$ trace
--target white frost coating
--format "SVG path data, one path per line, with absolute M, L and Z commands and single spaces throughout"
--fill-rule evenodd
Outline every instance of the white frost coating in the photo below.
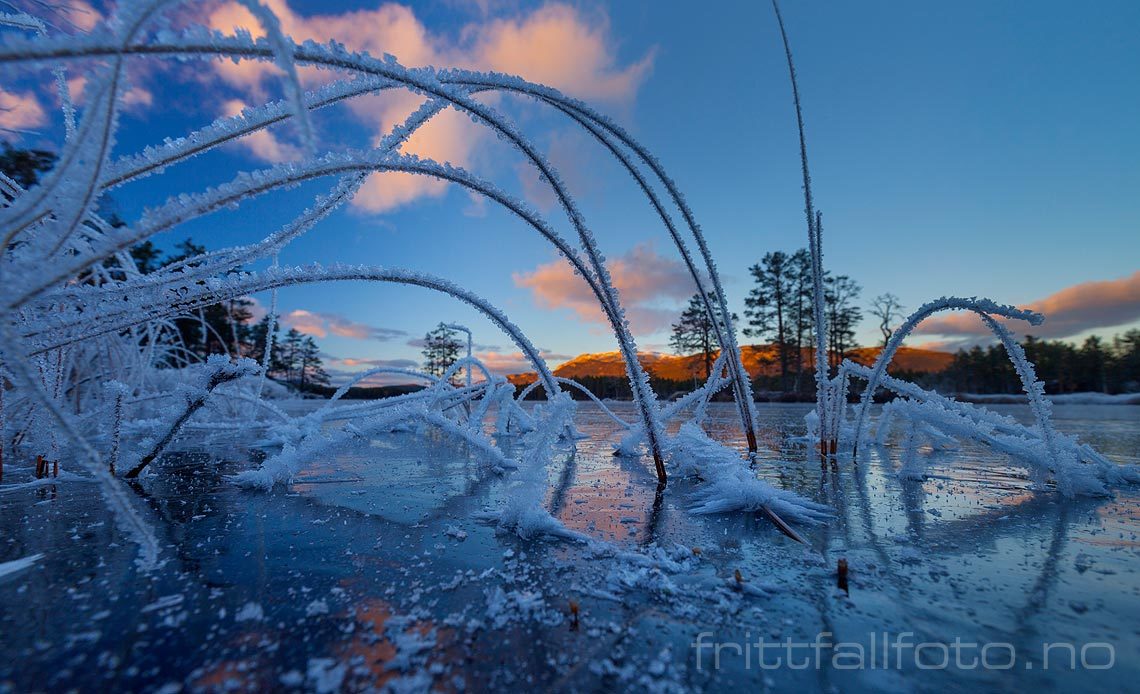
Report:
M 549 87 L 525 81 L 518 77 L 496 73 L 479 73 L 456 69 L 439 72 L 439 80 L 444 83 L 469 87 L 473 93 L 480 89 L 492 89 L 528 95 L 547 103 L 566 114 L 593 135 L 618 159 L 639 185 L 664 223 L 682 256 L 706 307 L 711 311 L 713 304 L 709 299 L 702 276 L 696 269 L 688 249 L 657 196 L 634 164 L 610 138 L 614 138 L 629 149 L 648 166 L 665 187 L 682 214 L 698 245 L 716 300 L 721 319 L 711 316 L 720 342 L 730 354 L 729 366 L 733 372 L 734 384 L 743 427 L 746 433 L 752 434 L 757 418 L 747 373 L 742 364 L 731 317 L 716 267 L 699 226 L 679 190 L 657 159 L 616 123 L 595 111 L 582 102 L 572 99 Z
M 804 199 L 804 208 L 807 224 L 812 271 L 813 293 L 813 328 L 816 345 L 815 351 L 817 396 L 816 401 L 816 414 L 821 446 L 827 441 L 834 439 L 835 433 L 827 428 L 831 420 L 827 387 L 828 374 L 827 353 L 827 326 L 824 317 L 824 301 L 822 251 L 822 215 L 814 210 L 807 151 L 805 129 L 798 83 L 790 43 L 777 1 L 771 0 L 780 31 L 788 68 L 798 131 Z
M 23 570 L 31 567 L 44 556 L 41 552 L 15 560 L 4 562 L 0 562 L 0 578 Z
M 1023 438 L 998 432 L 985 426 L 979 426 L 967 416 L 944 407 L 938 402 L 931 400 L 919 403 L 899 401 L 896 416 L 900 414 L 906 418 L 910 442 L 906 444 L 907 449 L 913 447 L 913 438 L 919 434 L 919 425 L 925 423 L 946 434 L 977 440 L 1026 464 L 1036 485 L 1043 489 L 1051 482 L 1056 482 L 1058 490 L 1066 497 L 1081 496 L 1102 496 L 1107 494 L 1105 483 L 1111 471 L 1098 465 L 1081 464 L 1073 448 L 1061 448 L 1058 452 L 1051 451 L 1041 438 Z M 904 453 L 904 461 L 911 461 L 904 466 L 905 475 L 913 479 L 921 478 L 925 467 L 916 460 L 911 459 L 912 453 Z M 1109 481 L 1116 483 L 1125 482 L 1131 470 L 1122 467 Z
M 876 443 L 883 445 L 895 419 L 900 417 L 926 423 L 922 431 L 936 447 L 952 447 L 952 443 L 944 438 L 946 434 L 980 442 L 1028 464 L 1040 484 L 1052 479 L 1058 482 L 1059 489 L 1066 496 L 1099 496 L 1106 493 L 1106 486 L 1140 483 L 1140 466 L 1115 464 L 1075 437 L 1052 430 L 1052 444 L 1047 443 L 1040 426 L 1028 427 L 1007 416 L 1001 415 L 982 407 L 960 402 L 884 374 L 879 384 L 903 397 L 885 405 L 877 425 Z M 853 376 L 869 380 L 874 371 L 861 365 L 845 360 L 836 379 L 846 380 Z
M 292 41 L 282 33 L 279 21 L 275 14 L 258 0 L 238 0 L 239 4 L 247 8 L 265 30 L 269 44 L 271 45 L 276 66 L 286 75 L 285 90 L 288 95 L 292 118 L 296 120 L 306 152 L 313 152 L 316 148 L 315 137 L 309 116 L 309 112 L 304 100 L 305 94 L 298 76 L 292 50 Z
M 969 310 L 980 316 L 1002 341 L 1010 358 L 1013 362 L 1031 403 L 1043 437 L 1051 448 L 1052 430 L 1049 420 L 1048 404 L 1043 402 L 1043 384 L 1039 384 L 1023 352 L 1006 330 L 992 319 L 991 315 L 1027 321 L 1032 325 L 1039 325 L 1045 318 L 1036 312 L 999 304 L 987 299 L 950 297 L 942 297 L 925 304 L 915 311 L 893 334 L 887 345 L 876 359 L 863 394 L 855 425 L 854 451 L 857 457 L 866 418 L 873 396 L 891 361 L 902 343 L 921 321 L 935 313 L 948 310 Z
M 502 511 L 485 517 L 496 520 L 501 527 L 512 531 L 524 539 L 543 535 L 586 542 L 591 542 L 589 537 L 568 529 L 549 512 L 543 505 L 548 485 L 548 469 L 553 453 L 553 448 L 560 435 L 572 421 L 574 410 L 574 401 L 566 393 L 560 393 L 541 406 L 542 411 L 535 416 L 542 422 L 537 429 L 526 436 L 524 458 L 515 474 L 511 477 L 507 504 Z
M 809 501 L 790 491 L 779 489 L 757 478 L 755 472 L 730 450 L 711 440 L 699 426 L 692 422 L 686 422 L 669 444 L 670 458 L 682 475 L 695 474 L 704 480 L 695 493 L 695 502 L 691 510 L 699 515 L 768 509 L 785 518 L 808 524 L 820 523 L 831 517 L 830 509 L 826 506 Z
M 441 99 L 466 112 L 475 120 L 489 126 L 519 149 L 538 169 L 542 178 L 550 184 L 578 234 L 594 277 L 600 285 L 604 296 L 602 305 L 613 327 L 639 409 L 645 424 L 660 478 L 664 480 L 664 469 L 660 454 L 663 432 L 656 417 L 656 396 L 650 388 L 647 375 L 636 358 L 636 348 L 603 258 L 575 203 L 565 190 L 558 175 L 532 143 L 524 137 L 512 123 L 492 108 L 471 98 L 465 91 L 440 83 L 434 70 L 409 70 L 392 60 L 378 61 L 366 55 L 348 53 L 339 45 L 321 46 L 311 42 L 294 47 L 292 59 L 297 62 L 337 69 L 348 69 L 399 81 L 409 89 Z M 253 41 L 247 36 L 228 37 L 196 26 L 178 35 L 160 31 L 154 42 L 166 45 L 173 53 L 189 53 L 267 58 L 277 56 L 272 46 L 261 40 Z M 110 49 L 117 53 L 130 52 L 131 47 L 98 46 L 96 41 L 85 41 L 80 45 L 58 46 L 50 56 L 55 59 L 91 54 Z M 13 53 L 0 46 L 0 62 L 38 60 L 44 45 L 54 43 L 46 39 L 39 45 L 19 45 Z M 133 241 L 119 240 L 124 247 Z
M 273 356 L 274 337 L 277 327 L 277 313 L 278 289 L 274 288 L 271 292 L 270 306 L 268 310 L 265 337 L 262 347 L 263 351 L 261 366 L 256 393 L 256 398 L 260 400 Z M 272 268 L 279 268 L 279 257 L 275 254 L 273 260 Z
M 559 384 L 567 385 L 584 394 L 593 402 L 616 424 L 624 429 L 629 429 L 632 425 L 619 417 L 601 400 L 585 386 L 571 379 L 562 377 L 554 377 Z M 523 402 L 529 394 L 535 390 L 538 386 L 543 385 L 541 381 L 536 380 L 525 387 L 515 398 L 517 402 Z
M 699 423 L 713 394 L 731 383 L 750 448 L 754 449 L 756 414 L 718 271 L 692 212 L 659 162 L 627 132 L 583 103 L 511 75 L 409 67 L 348 51 L 340 44 L 292 43 L 260 0 L 242 0 L 266 29 L 267 37 L 228 36 L 196 26 L 177 32 L 150 28 L 175 2 L 121 3 L 112 22 L 83 36 L 14 36 L 0 45 L 0 65 L 12 72 L 47 66 L 58 74 L 70 60 L 107 66 L 88 80 L 92 99 L 45 183 L 27 192 L 0 177 L 0 188 L 14 200 L 0 211 L 4 253 L 0 261 L 0 316 L 4 329 L 2 351 L 13 363 L 14 405 L 3 415 L 30 432 L 17 454 L 74 454 L 101 482 L 115 484 L 89 442 L 108 447 L 111 462 L 162 449 L 184 424 L 210 435 L 241 435 L 227 415 L 237 403 L 252 402 L 274 414 L 270 421 L 251 423 L 262 440 L 285 443 L 285 450 L 244 481 L 262 487 L 291 475 L 322 449 L 409 424 L 440 428 L 467 442 L 502 470 L 514 465 L 483 432 L 491 408 L 498 408 L 497 432 L 518 437 L 523 444 L 508 506 L 495 519 L 515 533 L 573 536 L 542 508 L 550 461 L 570 435 L 573 404 L 559 387 L 575 383 L 553 377 L 528 337 L 487 301 L 449 282 L 411 270 L 352 266 L 279 267 L 242 273 L 242 266 L 261 267 L 350 198 L 373 171 L 399 171 L 455 183 L 500 204 L 551 243 L 586 281 L 610 324 L 621 351 L 641 421 L 628 440 L 647 439 L 664 481 L 664 457 L 684 471 L 700 465 L 706 478 L 699 509 L 766 509 L 796 518 L 813 518 L 811 505 L 758 482 L 732 451 L 718 447 L 692 423 L 673 441 L 666 439 L 661 423 L 691 406 Z M 484 383 L 469 382 L 477 361 L 464 361 L 469 381 L 462 389 L 437 379 L 424 391 L 374 402 L 345 404 L 337 398 L 317 414 L 293 419 L 262 399 L 271 345 L 257 374 L 220 387 L 208 402 L 191 347 L 181 342 L 175 321 L 198 315 L 212 303 L 312 282 L 348 280 L 399 282 L 443 292 L 475 306 L 512 338 L 536 369 L 550 402 L 525 412 L 507 382 L 486 371 Z M 714 374 L 705 387 L 662 410 L 639 362 L 629 325 L 597 241 L 553 167 L 511 120 L 474 96 L 489 90 L 521 93 L 559 110 L 592 135 L 624 166 L 649 201 L 681 254 L 724 349 Z M 228 59 L 273 62 L 286 72 L 286 100 L 257 107 L 113 161 L 108 158 L 118 121 L 126 61 L 143 55 L 157 65 L 166 59 Z M 181 161 L 289 120 L 300 130 L 307 148 L 298 161 L 236 175 L 216 188 L 182 193 L 153 208 L 132 226 L 115 230 L 93 212 L 93 202 L 108 190 L 145 176 L 161 174 Z M 522 200 L 456 167 L 400 154 L 400 145 L 449 106 L 491 129 L 521 152 L 551 186 L 578 238 L 573 245 Z M 130 246 L 221 209 L 323 177 L 333 178 L 332 188 L 289 223 L 253 244 L 217 249 L 144 275 L 129 256 Z M 388 89 L 407 90 L 423 98 L 421 106 L 367 151 L 343 150 L 314 156 L 309 111 Z M 1048 405 L 1038 394 L 1034 412 L 1044 424 L 1036 434 L 995 424 L 991 437 L 997 444 L 1050 454 L 1047 469 L 1064 484 L 1068 469 L 1056 462 L 1058 456 L 1093 462 L 1100 480 L 1129 477 L 1085 446 L 1051 432 Z M 832 439 L 844 428 L 846 375 L 830 384 L 818 382 L 823 434 Z M 821 278 L 821 219 L 812 207 L 798 91 L 796 95 L 814 282 Z M 935 439 L 959 420 L 931 407 L 907 410 L 921 434 Z M 297 65 L 332 72 L 332 81 L 310 94 L 301 94 Z M 133 528 L 133 510 L 113 485 L 104 489 L 119 521 Z M 664 186 L 693 238 L 683 239 L 652 179 Z M 974 428 L 990 420 L 941 405 Z M 124 384 L 118 392 L 78 386 L 110 380 Z M 73 394 L 81 417 L 70 418 L 61 404 Z M 321 430 L 334 421 L 348 423 L 332 435 Z M 1033 399 L 1032 371 L 1019 370 Z M 824 333 L 816 305 L 817 340 Z M 620 427 L 631 427 L 602 405 Z M 110 438 L 99 428 L 110 420 Z M 695 240 L 700 257 L 686 245 Z
M 75 448 L 74 454 L 92 476 L 96 478 L 117 523 L 139 545 L 140 551 L 138 562 L 141 570 L 148 571 L 157 566 L 159 554 L 158 542 L 149 526 L 137 513 L 128 499 L 120 482 L 112 477 L 100 461 L 99 455 L 75 429 L 69 419 L 56 402 L 44 389 L 41 383 L 28 369 L 25 359 L 14 345 L 7 322 L 0 317 L 0 354 L 19 387 L 26 392 L 31 392 Z
M 303 467 L 320 455 L 343 449 L 362 440 L 367 441 L 374 435 L 391 431 L 394 426 L 410 421 L 422 421 L 462 440 L 488 458 L 494 470 L 501 472 L 516 467 L 514 462 L 506 458 L 491 441 L 482 435 L 459 425 L 438 413 L 416 405 L 406 405 L 370 417 L 361 422 L 348 425 L 326 437 L 318 430 L 311 431 L 297 448 L 287 443 L 282 452 L 267 459 L 259 468 L 239 473 L 232 478 L 235 483 L 246 488 L 268 490 L 277 484 L 291 481 Z
M 692 421 L 699 425 L 707 417 L 707 407 L 713 396 L 732 382 L 732 378 L 721 377 L 726 352 L 722 351 L 710 370 L 710 376 L 703 386 L 683 396 L 662 409 L 661 422 L 668 422 L 695 403 Z M 636 455 L 637 448 L 644 438 L 644 426 L 632 427 L 630 433 L 626 435 L 615 448 L 620 455 Z
M 139 153 L 122 157 L 108 167 L 106 186 L 111 188 L 150 174 L 160 172 L 169 166 L 212 149 L 217 146 L 263 129 L 288 118 L 291 114 L 285 102 L 272 102 L 256 108 L 245 107 L 240 114 L 216 120 L 209 126 L 156 146 L 148 146 Z M 354 97 L 394 87 L 395 83 L 384 79 L 366 77 L 357 79 L 338 81 L 321 87 L 305 97 L 306 109 L 315 110 Z

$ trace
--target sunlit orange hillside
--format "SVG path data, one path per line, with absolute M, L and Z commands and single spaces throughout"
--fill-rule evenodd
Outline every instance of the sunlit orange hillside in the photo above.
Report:
M 553 371 L 556 375 L 574 379 L 586 377 L 625 377 L 625 372 L 620 352 L 611 352 L 582 354 L 564 363 Z M 638 360 L 653 377 L 679 381 L 683 381 L 703 376 L 703 359 L 700 355 L 680 356 L 658 353 L 641 353 Z M 890 372 L 902 371 L 932 373 L 945 370 L 953 360 L 954 354 L 917 348 L 901 347 L 892 362 Z M 779 358 L 774 345 L 749 345 L 742 348 L 744 366 L 752 377 L 762 374 L 771 376 L 779 373 Z M 881 350 L 878 346 L 854 350 L 849 356 L 853 361 L 871 365 Z M 508 377 L 514 384 L 525 384 L 534 380 L 533 373 L 513 374 Z M 806 349 L 801 353 L 805 368 L 811 368 L 814 350 Z

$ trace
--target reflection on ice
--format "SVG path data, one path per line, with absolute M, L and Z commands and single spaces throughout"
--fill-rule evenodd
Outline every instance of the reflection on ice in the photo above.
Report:
M 452 689 L 518 686 L 597 688 L 793 687 L 853 691 L 900 687 L 939 690 L 971 683 L 985 689 L 1044 685 L 1125 688 L 1137 675 L 1140 552 L 1135 489 L 1121 489 L 1113 500 L 1062 501 L 1058 494 L 1033 489 L 1023 470 L 982 445 L 964 442 L 958 450 L 927 450 L 927 479 L 900 479 L 900 439 L 891 437 L 861 466 L 821 467 L 806 447 L 788 444 L 808 405 L 761 405 L 762 435 L 776 463 L 756 468 L 763 480 L 834 509 L 829 522 L 802 529 L 811 549 L 796 545 L 755 514 L 693 516 L 687 509 L 700 482 L 677 477 L 658 499 L 654 471 L 645 459 L 611 454 L 623 431 L 600 411 L 581 406 L 574 425 L 591 438 L 557 444 L 544 506 L 570 529 L 593 538 L 592 544 L 525 539 L 475 517 L 506 502 L 511 486 L 445 434 L 388 433 L 339 451 L 270 494 L 243 492 L 225 478 L 256 463 L 256 451 L 182 453 L 159 460 L 162 473 L 136 484 L 170 558 L 158 573 L 137 573 L 133 549 L 103 518 L 87 484 L 44 486 L 6 491 L 0 521 L 16 530 L 0 544 L 0 562 L 44 553 L 31 567 L 0 577 L 0 623 L 11 657 L 0 666 L 0 680 L 12 688 L 157 688 L 174 681 L 194 690 L 403 686 Z M 829 640 L 871 647 L 909 631 L 911 641 L 1008 643 L 1018 652 L 1018 671 L 920 670 L 913 664 L 853 672 L 824 661 L 819 668 L 762 670 L 726 652 L 718 671 L 691 646 L 701 633 L 724 644 L 763 638 L 808 643 L 825 631 Z M 1099 428 L 1114 432 L 1100 448 L 1112 461 L 1132 462 L 1140 436 L 1132 408 L 1057 407 L 1057 428 L 1091 440 Z M 1112 643 L 1118 658 L 1110 670 L 1043 669 L 1042 644 Z M 708 428 L 719 438 L 744 446 L 732 408 L 713 404 Z M 836 586 L 839 559 L 848 562 L 847 591 Z M 997 406 L 1005 415 L 1026 416 L 1019 406 Z M 577 606 L 578 629 L 571 628 L 571 603 Z M 512 451 L 509 435 L 497 443 Z

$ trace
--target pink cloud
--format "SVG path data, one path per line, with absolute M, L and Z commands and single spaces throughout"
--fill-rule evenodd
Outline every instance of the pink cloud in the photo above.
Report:
M 464 31 L 464 36 L 475 37 L 474 48 L 468 58 L 470 68 L 520 74 L 530 80 L 556 87 L 578 98 L 616 102 L 624 102 L 633 95 L 652 69 L 654 54 L 653 50 L 636 63 L 623 68 L 619 67 L 608 38 L 609 28 L 608 18 L 601 14 L 591 24 L 572 6 L 560 4 L 548 4 L 523 18 L 494 20 L 488 23 L 470 25 Z
M 318 315 L 302 309 L 298 309 L 282 316 L 281 320 L 282 324 L 292 328 L 303 334 L 319 337 L 325 337 L 329 334 L 325 327 L 324 320 Z
M 608 260 L 607 265 L 634 334 L 651 334 L 667 327 L 676 316 L 676 306 L 664 307 L 657 305 L 663 300 L 671 300 L 674 304 L 694 294 L 695 288 L 691 277 L 681 262 L 658 255 L 650 244 L 640 244 L 621 256 Z M 530 288 L 539 307 L 554 309 L 565 308 L 572 310 L 580 321 L 608 325 L 603 312 L 584 279 L 575 274 L 569 263 L 562 258 L 539 266 L 533 271 L 513 274 L 516 286 Z
M 119 94 L 119 102 L 124 109 L 137 112 L 151 106 L 153 102 L 153 94 L 144 87 L 136 86 L 129 86 L 126 91 Z M 79 75 L 67 79 L 68 91 L 71 100 L 77 105 L 83 105 L 85 101 L 85 88 L 87 84 L 87 77 Z M 52 88 L 54 89 L 54 82 Z
M 280 322 L 304 334 L 325 338 L 330 334 L 352 339 L 385 341 L 407 335 L 401 330 L 378 327 L 352 321 L 338 314 L 315 312 L 299 309 L 283 315 Z
M 19 131 L 40 126 L 46 122 L 46 115 L 43 108 L 33 93 L 22 93 L 10 92 L 0 89 L 0 130 Z
M 84 0 L 69 0 L 68 3 L 60 3 L 60 11 L 66 12 L 67 18 L 77 29 L 86 32 L 90 32 L 103 18 L 102 14 L 89 3 Z
M 1032 328 L 1021 322 L 1006 322 L 1007 326 L 1019 333 L 1050 339 L 1069 337 L 1091 329 L 1119 326 L 1140 319 L 1140 270 L 1129 276 L 1114 280 L 1090 281 L 1071 286 L 1021 307 L 1043 313 L 1046 317 L 1045 324 Z M 947 346 L 967 346 L 986 340 L 991 333 L 976 315 L 969 313 L 954 313 L 931 318 L 919 325 L 916 334 L 935 335 L 954 338 L 945 342 Z
M 265 0 L 279 19 L 284 32 L 298 41 L 310 39 L 323 43 L 333 38 L 353 50 L 365 50 L 375 55 L 392 54 L 407 66 L 444 65 L 514 73 L 558 88 L 577 97 L 628 105 L 652 68 L 654 52 L 627 66 L 619 64 L 606 15 L 597 12 L 588 17 L 569 5 L 551 4 L 515 18 L 484 19 L 465 25 L 457 40 L 430 32 L 409 8 L 392 3 L 346 13 L 304 16 L 297 12 L 284 0 Z M 469 168 L 479 148 L 492 139 L 486 129 L 450 108 L 419 130 L 401 149 L 405 152 Z M 447 184 L 430 178 L 397 172 L 372 175 L 352 201 L 357 208 L 370 212 L 383 212 L 424 197 L 440 197 L 446 193 Z M 422 103 L 423 97 L 402 90 L 357 98 L 348 103 L 350 113 L 371 129 L 377 139 L 401 122 Z M 252 61 L 214 63 L 222 79 L 258 101 L 268 100 L 267 79 L 279 79 L 280 72 L 271 64 Z M 206 21 L 213 28 L 228 32 L 240 27 L 257 37 L 264 32 L 248 10 L 233 3 L 216 5 Z M 297 152 L 264 133 L 239 140 L 253 155 L 268 161 L 280 161 Z M 309 86 L 330 79 L 330 73 L 301 68 L 301 77 Z M 490 94 L 481 98 L 492 103 L 498 99 Z
M 486 136 L 481 127 L 459 112 L 449 108 L 440 113 L 414 133 L 402 147 L 400 151 L 469 168 L 476 148 Z M 425 176 L 402 173 L 383 173 L 370 176 L 353 199 L 353 206 L 369 212 L 378 213 L 387 211 L 421 198 L 439 198 L 447 192 L 447 182 Z M 403 122 L 412 111 L 420 105 L 421 97 L 405 92 L 398 92 L 380 97 L 364 97 L 351 103 L 350 107 L 358 116 L 371 121 L 378 133 L 386 132 Z M 369 112 L 369 104 L 374 104 L 378 107 Z
M 300 149 L 288 143 L 280 141 L 276 135 L 269 129 L 263 129 L 246 136 L 240 141 L 253 154 L 260 159 L 273 163 L 278 163 L 297 159 L 300 155 Z M 223 106 L 223 113 L 227 116 L 238 116 L 246 106 L 240 99 L 227 100 Z
M 521 352 L 500 352 L 489 351 L 477 353 L 475 356 L 487 366 L 495 374 L 507 374 L 524 372 L 533 370 L 529 362 Z M 474 372 L 478 375 L 478 369 Z
M 89 32 L 103 19 L 103 15 L 88 2 L 84 0 L 68 0 L 64 2 L 30 2 L 26 0 L 22 3 L 18 3 L 17 7 L 43 21 L 53 30 L 62 30 L 70 33 Z

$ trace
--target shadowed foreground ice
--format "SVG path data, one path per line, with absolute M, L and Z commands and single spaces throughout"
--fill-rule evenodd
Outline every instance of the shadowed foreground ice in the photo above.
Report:
M 793 543 L 759 515 L 692 515 L 697 485 L 679 476 L 655 499 L 656 477 L 647 459 L 611 455 L 623 432 L 593 406 L 582 405 L 575 424 L 591 438 L 558 449 L 545 506 L 568 527 L 592 541 L 523 540 L 477 518 L 505 503 L 509 480 L 446 434 L 389 433 L 310 465 L 288 486 L 266 493 L 238 490 L 226 477 L 255 466 L 265 453 L 254 450 L 182 450 L 159 461 L 164 472 L 135 483 L 168 558 L 161 569 L 146 575 L 135 568 L 136 548 L 107 519 L 94 485 L 78 480 L 6 489 L 0 501 L 0 568 L 0 626 L 6 655 L 0 662 L 0 691 L 83 689 L 240 690 L 461 690 L 521 686 L 570 690 L 621 689 L 683 690 L 709 687 L 942 690 L 973 685 L 988 689 L 1128 688 L 1140 673 L 1140 544 L 1136 487 L 1118 489 L 1114 499 L 1070 499 L 1032 490 L 1023 468 L 969 441 L 956 450 L 925 450 L 927 479 L 906 480 L 897 447 L 878 448 L 857 470 L 844 460 L 829 470 L 787 438 L 801 433 L 807 405 L 760 405 L 763 458 L 757 472 L 770 483 L 836 509 L 831 522 L 801 528 L 811 549 Z M 1054 410 L 1059 431 L 1079 435 L 1116 463 L 1140 463 L 1140 407 L 1063 405 Z M 712 404 L 711 435 L 744 448 L 732 405 Z M 993 409 L 1031 423 L 1028 407 L 996 405 Z M 841 559 L 848 568 L 845 592 L 836 571 Z M 616 412 L 633 420 L 632 405 L 617 403 Z

